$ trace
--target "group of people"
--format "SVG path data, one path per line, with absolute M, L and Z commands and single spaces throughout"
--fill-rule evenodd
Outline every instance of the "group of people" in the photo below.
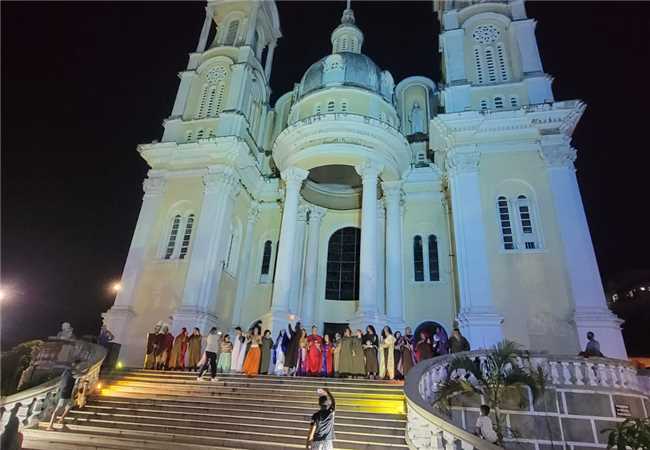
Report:
M 406 327 L 403 334 L 386 326 L 378 334 L 373 325 L 368 325 L 365 330 L 346 328 L 343 333 L 319 335 L 317 326 L 312 327 L 309 334 L 299 322 L 281 331 L 274 339 L 269 330 L 263 331 L 259 322 L 246 332 L 237 326 L 232 336 L 224 333 L 213 327 L 205 338 L 206 343 L 203 349 L 203 337 L 197 327 L 189 336 L 185 328 L 175 337 L 170 333 L 168 325 L 160 324 L 147 336 L 147 353 L 145 359 L 145 368 L 164 370 L 199 370 L 199 380 L 209 369 L 213 380 L 217 373 L 241 373 L 251 376 L 259 374 L 325 377 L 366 377 L 372 379 L 402 380 L 417 362 L 440 355 L 470 350 L 469 342 L 455 328 L 450 338 L 441 327 L 436 327 L 434 332 L 422 331 L 415 337 L 410 327 Z

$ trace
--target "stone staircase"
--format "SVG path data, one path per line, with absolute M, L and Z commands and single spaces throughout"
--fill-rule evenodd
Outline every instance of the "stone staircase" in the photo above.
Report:
M 86 408 L 71 411 L 65 421 L 66 431 L 47 432 L 43 422 L 38 429 L 25 430 L 24 448 L 49 450 L 128 449 L 186 450 L 203 449 L 240 449 L 263 450 L 304 448 L 310 417 L 317 409 L 317 387 L 329 387 L 336 399 L 337 408 L 335 449 L 407 450 L 404 437 L 406 424 L 403 384 L 380 381 L 316 378 L 261 376 L 253 378 L 231 374 L 220 376 L 217 381 L 196 381 L 196 374 L 185 372 L 162 372 L 139 369 L 125 369 L 103 378 L 101 392 L 89 398 Z

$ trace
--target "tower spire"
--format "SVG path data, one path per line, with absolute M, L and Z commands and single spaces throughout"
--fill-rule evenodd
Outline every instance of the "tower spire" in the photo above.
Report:
M 355 21 L 354 13 L 351 7 L 351 0 L 346 0 L 346 9 L 344 9 L 341 19 L 341 24 L 336 28 L 332 34 L 331 39 L 333 47 L 332 53 L 347 52 L 360 53 L 363 40 L 363 34 L 360 29 L 356 26 Z

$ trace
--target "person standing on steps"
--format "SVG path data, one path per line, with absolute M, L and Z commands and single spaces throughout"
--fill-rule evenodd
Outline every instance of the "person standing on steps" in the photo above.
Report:
M 187 343 L 188 339 L 187 334 L 187 330 L 184 326 L 181 331 L 174 340 L 171 352 L 169 359 L 169 363 L 168 368 L 171 370 L 184 370 L 185 366 L 185 356 L 187 348 Z
M 205 356 L 206 360 L 201 368 L 197 377 L 197 381 L 201 381 L 204 373 L 206 372 L 209 365 L 211 372 L 211 381 L 217 381 L 216 374 L 217 366 L 217 362 L 216 360 L 219 349 L 219 335 L 216 327 L 212 327 L 207 337 L 207 341 L 205 351 Z
M 62 374 L 60 379 L 58 392 L 59 396 L 58 402 L 52 414 L 47 430 L 50 431 L 54 431 L 54 423 L 57 413 L 63 408 L 63 412 L 59 419 L 58 423 L 65 429 L 65 426 L 63 422 L 65 417 L 73 406 L 73 392 L 76 382 L 71 370 L 69 369 L 65 369 Z
M 334 450 L 333 444 L 335 437 L 335 400 L 332 393 L 326 388 L 316 390 L 319 396 L 318 402 L 320 409 L 312 415 L 311 421 L 306 444 L 306 450 Z
M 458 328 L 454 328 L 452 332 L 452 337 L 448 341 L 448 346 L 451 353 L 456 353 L 470 350 L 470 344 L 467 339 L 463 336 Z
M 380 354 L 379 360 L 380 364 L 379 371 L 379 375 L 380 379 L 384 379 L 395 380 L 395 338 L 390 327 L 387 324 L 382 331 L 382 337 L 379 348 Z
M 363 377 L 366 372 L 366 366 L 364 354 L 363 343 L 363 334 L 361 329 L 357 329 L 355 335 L 352 340 L 352 352 L 353 356 L 352 361 L 352 376 L 356 378 L 357 377 Z
M 202 336 L 198 327 L 195 327 L 192 334 L 188 339 L 188 371 L 194 371 L 198 369 L 199 363 L 201 356 Z
M 322 369 L 322 343 L 323 341 L 322 337 L 318 335 L 318 330 L 316 326 L 312 326 L 312 330 L 311 335 L 307 337 L 307 357 L 308 361 L 307 366 L 307 371 L 309 376 L 319 376 Z
M 325 377 L 332 377 L 334 372 L 333 361 L 333 346 L 331 342 L 329 334 L 324 334 L 323 338 L 322 355 L 322 368 L 321 375 Z
M 251 377 L 259 374 L 261 358 L 261 337 L 259 333 L 260 328 L 255 326 L 248 338 L 251 344 L 242 368 L 242 372 L 248 376 Z
M 268 374 L 274 370 L 271 366 L 271 359 L 272 355 L 273 341 L 270 330 L 265 330 L 262 338 L 261 345 L 261 355 L 260 374 Z
M 233 342 L 233 348 L 231 360 L 231 372 L 240 372 L 242 365 L 243 361 L 243 357 L 245 350 L 245 339 L 243 335 L 240 327 L 235 327 L 235 334 Z
M 366 329 L 366 333 L 363 337 L 363 350 L 365 357 L 365 373 L 369 379 L 376 379 L 379 372 L 378 353 L 379 341 L 374 326 L 368 325 Z
M 298 365 L 298 360 L 300 351 L 299 347 L 300 339 L 302 335 L 302 330 L 301 323 L 297 322 L 294 330 L 289 323 L 288 328 L 288 343 L 287 352 L 285 355 L 285 360 L 284 364 L 285 372 L 289 375 L 293 375 Z
M 431 340 L 425 331 L 420 332 L 420 339 L 416 345 L 415 349 L 417 362 L 420 362 L 424 360 L 429 359 L 433 357 L 433 348 Z
M 231 357 L 233 348 L 233 344 L 230 342 L 230 338 L 227 333 L 222 339 L 220 343 L 220 350 L 217 367 L 217 373 L 229 373 L 231 366 Z
M 285 330 L 280 330 L 277 338 L 273 348 L 273 371 L 275 375 L 286 375 L 284 366 L 285 362 L 285 357 L 287 352 L 289 339 L 288 338 Z

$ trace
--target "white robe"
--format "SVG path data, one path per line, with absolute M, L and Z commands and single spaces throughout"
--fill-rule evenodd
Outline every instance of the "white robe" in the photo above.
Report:
M 281 345 L 278 345 L 276 351 L 276 362 L 274 370 L 274 374 L 277 375 L 283 375 L 285 374 L 284 367 L 284 354 L 282 350 Z
M 231 372 L 240 372 L 243 364 L 243 359 L 245 352 L 246 347 L 246 343 L 241 341 L 239 337 L 235 337 L 233 345 L 231 360 Z

